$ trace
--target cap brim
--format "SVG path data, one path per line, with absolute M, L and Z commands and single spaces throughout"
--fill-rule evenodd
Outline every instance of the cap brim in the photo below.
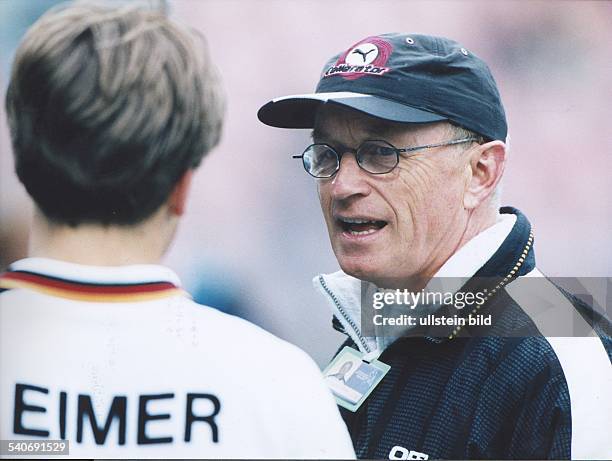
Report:
M 403 123 L 426 123 L 447 120 L 445 117 L 377 96 L 350 92 L 329 92 L 286 96 L 274 99 L 260 108 L 257 115 L 260 121 L 270 126 L 282 128 L 313 128 L 317 109 L 324 104 L 331 103 L 346 107 L 380 119 Z

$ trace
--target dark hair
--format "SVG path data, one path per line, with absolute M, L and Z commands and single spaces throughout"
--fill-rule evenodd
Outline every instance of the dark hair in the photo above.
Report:
M 111 8 L 94 4 L 77 4 L 52 10 L 39 19 L 28 32 L 17 50 L 6 100 L 17 175 L 42 212 L 52 221 L 74 225 L 88 222 L 107 224 L 135 224 L 147 218 L 165 202 L 177 181 L 188 169 L 197 167 L 203 157 L 219 141 L 224 103 L 217 74 L 209 59 L 204 39 L 194 32 L 173 23 L 160 13 L 131 7 Z

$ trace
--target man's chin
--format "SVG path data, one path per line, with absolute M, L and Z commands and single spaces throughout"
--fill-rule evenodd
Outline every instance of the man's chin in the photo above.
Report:
M 375 256 L 369 257 L 363 255 L 357 256 L 336 253 L 336 257 L 343 272 L 360 280 L 370 282 L 381 288 L 385 288 L 392 289 L 409 287 L 416 274 L 408 272 L 390 271 L 392 265 L 392 261 L 380 259 Z
M 369 258 L 362 256 L 357 256 L 353 257 L 347 256 L 341 256 L 337 258 L 342 271 L 349 275 L 364 281 L 371 281 L 378 280 L 382 274 L 381 273 L 381 269 L 376 262 Z

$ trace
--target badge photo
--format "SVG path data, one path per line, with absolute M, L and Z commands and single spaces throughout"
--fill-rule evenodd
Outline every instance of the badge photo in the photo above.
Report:
M 346 346 L 341 351 L 323 372 L 327 384 L 334 395 L 338 404 L 343 407 L 353 412 L 357 410 L 367 398 L 373 390 L 381 381 L 391 367 L 377 360 L 368 363 L 362 359 L 361 353 L 350 347 Z

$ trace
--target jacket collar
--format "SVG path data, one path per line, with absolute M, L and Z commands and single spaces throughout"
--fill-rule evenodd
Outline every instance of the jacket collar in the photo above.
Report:
M 503 206 L 500 210 L 500 218 L 497 223 L 482 232 L 469 241 L 446 262 L 437 273 L 435 283 L 443 283 L 442 290 L 455 292 L 473 277 L 504 278 L 516 267 L 519 259 L 523 259 L 512 277 L 525 275 L 535 267 L 535 257 L 531 242 L 531 225 L 525 216 L 517 209 Z M 361 333 L 361 289 L 375 289 L 374 285 L 364 282 L 372 287 L 362 287 L 362 281 L 340 271 L 332 274 L 322 274 L 314 278 L 313 282 L 316 288 L 324 295 L 332 309 L 334 328 L 348 335 L 364 354 L 366 360 L 375 358 L 397 338 L 381 337 L 364 337 Z M 525 248 L 530 249 L 526 254 L 522 253 Z M 430 338 L 436 342 L 442 341 L 437 338 Z

